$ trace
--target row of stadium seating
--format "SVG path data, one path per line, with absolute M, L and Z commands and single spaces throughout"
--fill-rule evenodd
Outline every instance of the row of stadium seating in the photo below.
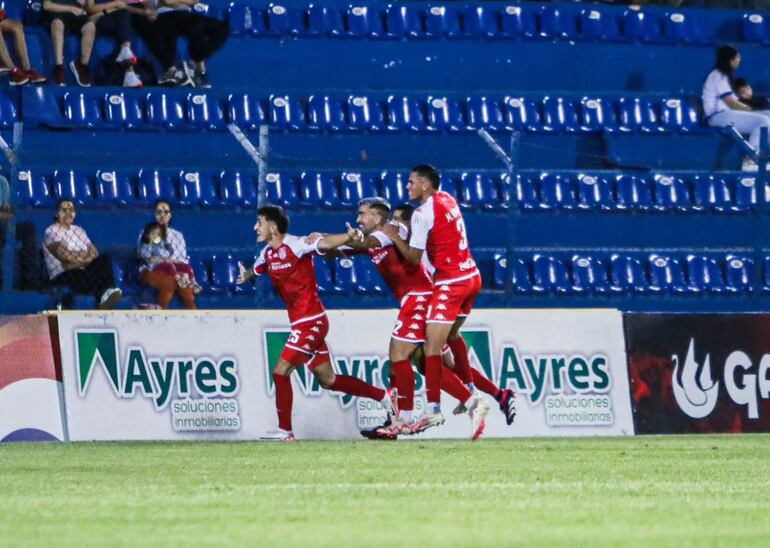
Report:
M 753 261 L 744 257 L 733 255 L 718 256 L 693 254 L 680 257 L 654 253 L 647 255 L 611 254 L 576 254 L 569 256 L 538 254 L 526 256 L 517 255 L 512 269 L 507 268 L 504 253 L 496 253 L 494 257 L 494 272 L 492 280 L 485 280 L 485 287 L 505 289 L 507 275 L 511 277 L 513 291 L 518 294 L 573 294 L 578 295 L 647 294 L 662 293 L 687 295 L 712 294 L 739 294 L 753 291 Z M 362 294 L 381 295 L 389 291 L 368 257 L 360 255 L 329 260 L 319 257 L 315 258 L 317 280 L 322 294 Z M 237 285 L 238 263 L 253 264 L 255 257 L 236 257 L 232 255 L 218 255 L 211 257 L 193 257 L 191 261 L 197 280 L 207 294 L 270 294 L 272 290 L 268 277 L 257 278 L 254 284 Z M 141 289 L 137 284 L 135 267 L 127 267 L 125 271 L 118 268 L 118 276 L 126 293 L 130 295 Z M 770 291 L 770 256 L 764 259 L 763 291 Z
M 342 10 L 315 3 L 299 9 L 278 4 L 262 7 L 238 2 L 231 5 L 228 16 L 233 34 L 263 37 L 331 37 L 355 39 L 518 39 L 575 40 L 622 42 L 705 44 L 719 43 L 721 37 L 707 34 L 698 15 L 684 11 L 670 11 L 629 9 L 622 12 L 596 4 L 578 9 L 557 5 L 515 4 L 511 5 L 474 3 L 461 5 L 451 4 L 412 5 L 392 4 L 383 7 L 379 2 L 353 4 Z M 762 42 L 769 39 L 763 15 L 746 13 L 742 19 L 743 40 L 750 42 Z
M 318 95 L 302 98 L 294 96 L 274 96 L 262 98 L 247 94 L 230 94 L 224 98 L 216 98 L 213 94 L 154 91 L 150 92 L 107 92 L 92 89 L 65 92 L 59 101 L 53 98 L 39 100 L 37 113 L 35 102 L 25 101 L 25 121 L 92 129 L 115 129 L 224 130 L 229 122 L 251 130 L 268 123 L 273 130 L 292 131 L 426 133 L 442 132 L 459 133 L 485 128 L 491 131 L 516 130 L 538 133 L 640 132 L 644 133 L 693 132 L 714 131 L 701 124 L 696 101 L 680 98 L 652 98 L 642 95 L 579 97 L 478 96 L 461 98 L 442 96 L 421 97 L 396 95 L 382 97 L 359 95 L 341 97 Z M 0 100 L 0 126 L 9 127 L 18 117 L 13 103 Z M 57 94 L 58 90 L 40 90 L 36 95 Z
M 691 211 L 750 211 L 757 203 L 757 183 L 754 177 L 739 173 L 661 174 L 536 172 L 515 174 L 513 199 L 518 206 L 528 210 L 572 209 Z M 251 207 L 257 204 L 257 177 L 253 171 L 224 170 L 220 172 L 184 170 L 143 169 L 136 174 L 110 170 L 58 170 L 51 174 L 28 170 L 19 171 L 15 182 L 17 202 L 22 207 L 51 207 L 57 198 L 66 197 L 83 207 L 146 206 L 161 198 L 169 199 L 177 206 Z M 408 201 L 406 186 L 408 173 L 388 171 L 378 173 L 351 171 L 305 171 L 301 172 L 271 172 L 265 175 L 268 201 L 290 209 L 307 208 L 345 208 L 355 206 L 363 197 L 382 196 L 395 204 Z M 504 210 L 511 197 L 511 186 L 507 174 L 487 171 L 448 171 L 442 174 L 442 188 L 458 197 L 461 207 L 473 210 Z

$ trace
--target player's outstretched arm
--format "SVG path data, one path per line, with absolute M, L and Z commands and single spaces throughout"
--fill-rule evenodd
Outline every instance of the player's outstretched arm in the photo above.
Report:
M 331 251 L 343 246 L 348 246 L 360 249 L 365 249 L 369 246 L 365 245 L 368 238 L 365 238 L 363 233 L 358 229 L 353 227 L 347 222 L 347 232 L 344 234 L 328 234 L 323 236 L 319 241 L 317 247 L 319 251 L 324 252 Z
M 383 227 L 383 231 L 391 240 L 406 261 L 413 265 L 417 265 L 421 262 L 424 250 L 416 248 L 412 248 L 401 236 L 397 225 L 388 223 Z
M 239 270 L 239 274 L 235 282 L 239 285 L 248 282 L 256 276 L 253 269 L 247 269 L 239 260 L 238 264 Z

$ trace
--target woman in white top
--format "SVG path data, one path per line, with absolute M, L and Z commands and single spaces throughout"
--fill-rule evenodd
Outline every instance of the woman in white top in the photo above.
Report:
M 115 284 L 111 259 L 106 255 L 101 255 L 88 237 L 84 229 L 74 224 L 76 214 L 74 204 L 71 200 L 64 198 L 57 203 L 55 222 L 46 229 L 43 241 L 43 253 L 49 278 L 53 284 L 69 286 L 73 292 L 80 294 L 94 294 L 98 309 L 112 309 L 122 297 L 122 291 Z
M 770 133 L 770 118 L 763 113 L 755 112 L 749 107 L 740 102 L 732 89 L 731 82 L 733 72 L 740 65 L 741 59 L 740 53 L 730 45 L 723 45 L 717 49 L 715 67 L 708 76 L 703 86 L 702 99 L 705 117 L 708 124 L 714 127 L 723 127 L 732 126 L 742 135 L 749 137 L 749 144 L 755 151 L 759 150 L 760 129 L 765 126 Z M 757 165 L 751 158 L 746 157 L 743 162 L 743 170 L 757 170 Z

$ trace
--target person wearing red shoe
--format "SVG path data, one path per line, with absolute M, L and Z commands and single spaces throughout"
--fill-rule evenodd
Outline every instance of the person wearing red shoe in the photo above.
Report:
M 140 88 L 144 86 L 134 69 L 138 61 L 131 48 L 131 41 L 133 37 L 133 31 L 130 12 L 127 3 L 121 0 L 86 0 L 85 7 L 96 27 L 97 36 L 110 36 L 115 38 L 120 50 L 114 61 L 124 67 L 123 87 Z
M 0 67 L 0 74 L 10 72 L 10 85 L 22 85 L 28 82 L 36 84 L 40 84 L 45 82 L 46 78 L 33 69 L 30 65 L 23 24 L 19 21 L 7 18 L 4 10 L 0 9 L 0 32 L 5 39 L 5 34 L 10 34 L 13 38 L 14 45 L 17 56 L 21 64 L 20 68 L 16 66 L 8 50 L 4 38 L 0 42 L 0 63 L 2 63 L 2 67 Z
M 256 276 L 268 274 L 280 298 L 285 302 L 291 326 L 291 333 L 272 374 L 274 381 L 279 430 L 267 435 L 264 439 L 293 440 L 292 419 L 293 393 L 290 375 L 294 369 L 306 365 L 324 388 L 378 401 L 394 416 L 398 416 L 396 395 L 393 391 L 387 392 L 352 376 L 336 374 L 332 368 L 329 350 L 325 341 L 329 326 L 324 306 L 320 300 L 313 260 L 314 253 L 323 255 L 327 247 L 321 242 L 309 243 L 306 237 L 298 237 L 288 233 L 289 217 L 281 207 L 269 205 L 259 208 L 254 229 L 257 234 L 257 242 L 267 244 L 262 250 L 253 268 L 247 269 L 240 262 L 237 284 L 247 283 Z
M 90 87 L 91 83 L 88 65 L 93 48 L 95 37 L 96 27 L 94 22 L 90 20 L 85 8 L 85 0 L 43 0 L 43 22 L 50 30 L 54 53 L 54 81 L 56 85 L 65 86 L 65 73 L 63 61 L 64 37 L 65 30 L 81 36 L 80 53 L 79 59 L 69 64 L 78 84 L 83 87 Z

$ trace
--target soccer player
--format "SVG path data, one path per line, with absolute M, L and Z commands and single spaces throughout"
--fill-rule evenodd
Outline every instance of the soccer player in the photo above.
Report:
M 310 244 L 306 239 L 288 234 L 289 217 L 281 207 L 269 205 L 259 208 L 255 229 L 258 243 L 266 243 L 253 268 L 249 270 L 239 263 L 238 285 L 247 282 L 257 275 L 268 274 L 278 294 L 286 305 L 291 326 L 290 336 L 273 371 L 279 429 L 263 439 L 293 441 L 292 419 L 293 393 L 290 377 L 292 370 L 305 364 L 316 377 L 323 388 L 379 401 L 392 415 L 397 415 L 397 404 L 386 391 L 370 385 L 355 377 L 335 374 L 331 365 L 329 350 L 325 341 L 329 326 L 325 310 L 319 296 L 312 257 L 314 253 L 322 254 L 327 247 L 320 240 Z
M 408 242 L 403 239 L 394 225 L 386 225 L 383 230 L 406 260 L 415 266 L 421 262 L 426 251 L 429 260 L 435 269 L 434 288 L 429 304 L 426 322 L 425 363 L 426 392 L 428 405 L 420 426 L 425 428 L 442 424 L 444 420 L 440 406 L 440 397 L 442 370 L 442 348 L 448 343 L 456 362 L 455 373 L 473 391 L 473 381 L 466 345 L 459 332 L 481 288 L 481 276 L 470 252 L 463 218 L 455 199 L 449 194 L 440 190 L 440 175 L 431 165 L 418 165 L 412 169 L 407 186 L 410 200 L 419 200 L 421 204 L 412 215 L 412 232 Z M 477 439 L 483 432 L 489 406 L 475 395 L 466 402 L 462 402 L 472 415 L 473 423 L 472 439 Z

